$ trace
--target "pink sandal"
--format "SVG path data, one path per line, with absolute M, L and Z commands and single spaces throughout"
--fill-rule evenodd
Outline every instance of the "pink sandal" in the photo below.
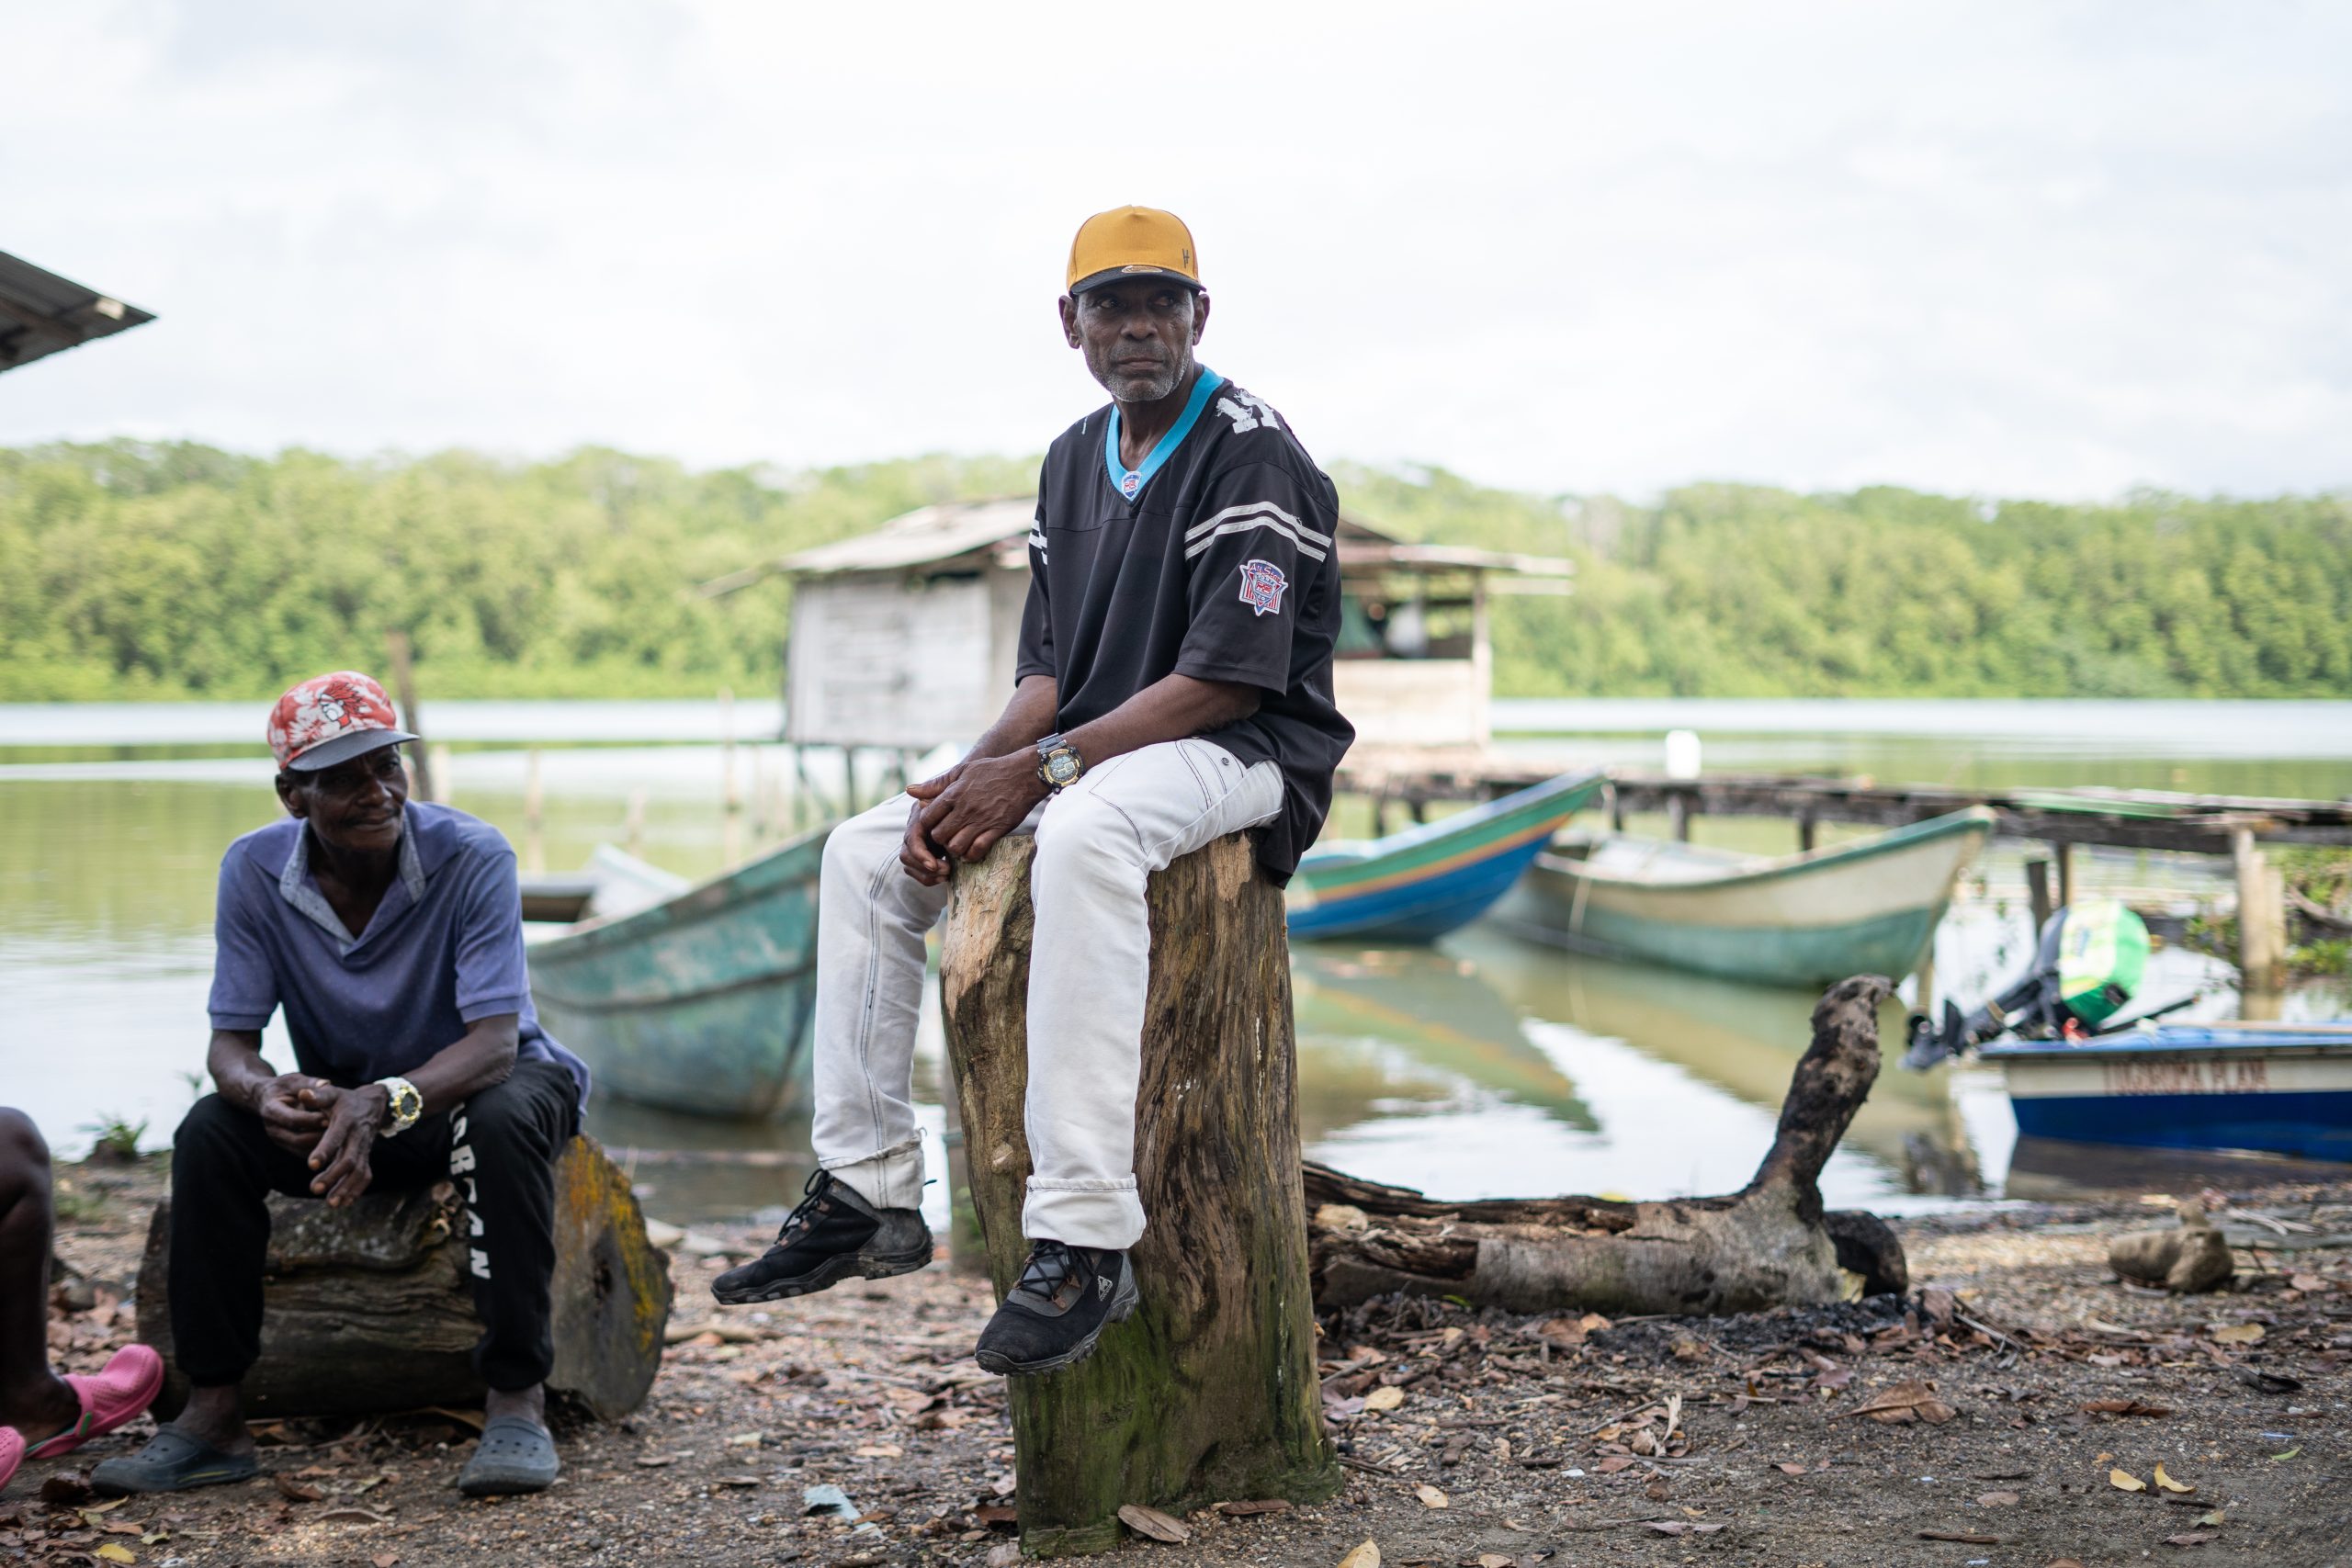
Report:
M 70 1427 L 26 1450 L 25 1458 L 46 1459 L 64 1454 L 94 1438 L 116 1430 L 143 1413 L 160 1392 L 164 1376 L 164 1359 L 150 1346 L 133 1343 L 116 1352 L 96 1376 L 66 1375 L 63 1380 L 79 1396 L 83 1414 Z
M 4 1490 L 17 1469 L 25 1454 L 25 1440 L 13 1427 L 0 1423 L 0 1490 Z

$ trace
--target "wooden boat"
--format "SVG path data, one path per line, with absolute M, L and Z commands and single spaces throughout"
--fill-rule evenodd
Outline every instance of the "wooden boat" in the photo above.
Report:
M 1860 973 L 1901 979 L 1924 958 L 1959 876 L 1981 849 L 1995 819 L 1991 809 L 1978 807 L 1860 840 L 1777 859 L 1681 843 L 1608 834 L 1584 842 L 1566 841 L 1537 856 L 1524 882 L 1498 905 L 1495 918 L 1528 936 L 1579 950 L 1638 957 L 1679 968 L 1761 984 L 1815 988 Z
M 2081 1042 L 2015 1042 L 1984 1046 L 1979 1059 L 2002 1069 L 2021 1138 L 2146 1148 L 2265 1154 L 2352 1163 L 2352 1021 L 2319 1023 L 2229 1022 L 2152 1026 Z
M 547 1029 L 586 1061 L 601 1088 L 617 1098 L 705 1116 L 762 1117 L 794 1109 L 805 1098 L 808 1023 L 813 1003 L 818 880 L 825 827 L 705 881 L 671 889 L 662 873 L 614 851 L 599 851 L 590 905 L 639 905 L 627 912 L 597 914 L 573 930 L 531 945 L 529 958 L 535 1002 Z
M 1477 918 L 1510 887 L 1558 829 L 1598 793 L 1606 778 L 1598 771 L 1561 776 L 1433 822 L 1375 840 L 1338 842 L 1312 851 L 1303 861 L 1288 889 L 1288 930 L 1295 939 L 1347 938 L 1373 942 L 1428 942 Z

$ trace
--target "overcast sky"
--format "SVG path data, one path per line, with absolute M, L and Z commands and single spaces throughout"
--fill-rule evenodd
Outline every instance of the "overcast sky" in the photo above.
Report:
M 1071 230 L 1087 212 L 1130 200 L 1173 208 L 1192 223 L 1216 307 L 1203 358 L 1279 407 L 1318 457 L 1441 464 L 1490 483 L 1638 495 L 1698 478 L 1838 488 L 1880 481 L 1982 494 L 2110 495 L 2136 483 L 2245 493 L 2352 484 L 2352 5 L 2152 3 L 1579 5 L 863 6 L 279 0 L 0 0 L 0 248 L 158 312 L 156 323 L 0 378 L 0 443 L 126 434 L 357 454 L 455 446 L 536 457 L 592 441 L 718 464 L 816 465 L 927 451 L 1033 452 L 1100 399 L 1052 321 Z

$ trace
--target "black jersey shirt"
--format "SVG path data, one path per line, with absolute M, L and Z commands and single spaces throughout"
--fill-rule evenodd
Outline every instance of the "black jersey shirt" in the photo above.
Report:
M 1059 726 L 1065 731 L 1102 716 L 1170 673 L 1258 687 L 1261 703 L 1253 716 L 1204 736 L 1248 764 L 1274 761 L 1285 779 L 1283 812 L 1261 832 L 1257 855 L 1277 882 L 1286 881 L 1319 831 L 1329 807 L 1334 772 L 1354 734 L 1333 703 L 1332 659 L 1340 610 L 1335 489 L 1271 407 L 1204 367 L 1177 423 L 1132 473 L 1121 464 L 1115 404 L 1092 412 L 1053 442 L 1041 470 L 1035 525 L 1029 538 L 1032 581 L 1022 629 L 1016 679 L 1046 673 L 1057 681 Z

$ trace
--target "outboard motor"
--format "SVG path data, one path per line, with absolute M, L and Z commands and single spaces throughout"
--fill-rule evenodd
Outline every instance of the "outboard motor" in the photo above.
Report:
M 1917 1071 L 2007 1033 L 2027 1040 L 2085 1039 L 2115 1016 L 2132 998 L 2142 981 L 2150 948 L 2148 931 L 2142 919 L 2118 900 L 2105 899 L 2076 903 L 2054 913 L 2042 929 L 2030 972 L 2006 990 L 1967 1016 L 1947 999 L 1940 1028 L 1923 1014 L 1912 1014 L 1905 1066 Z

